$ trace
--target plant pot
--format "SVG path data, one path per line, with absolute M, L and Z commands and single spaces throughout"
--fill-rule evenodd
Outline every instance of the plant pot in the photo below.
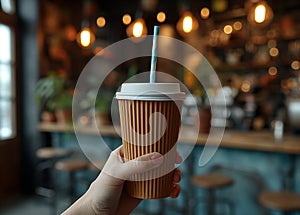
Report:
M 64 124 L 71 123 L 72 121 L 72 111 L 68 109 L 66 110 L 56 110 L 55 113 L 56 119 L 58 124 Z
M 210 108 L 201 108 L 199 112 L 199 133 L 205 133 L 205 134 L 209 133 L 211 125 L 211 117 L 212 117 Z
M 109 115 L 106 113 L 95 113 L 95 121 L 97 126 L 106 125 L 110 124 L 110 122 Z
M 54 113 L 47 111 L 42 111 L 41 116 L 41 121 L 45 123 L 51 123 L 56 121 L 56 119 Z

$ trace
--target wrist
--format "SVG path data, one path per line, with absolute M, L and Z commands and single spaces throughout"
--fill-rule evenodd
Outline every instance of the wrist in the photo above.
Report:
M 108 194 L 117 193 L 113 190 L 109 189 L 107 189 L 111 187 L 103 181 L 101 181 L 105 183 L 100 184 L 93 182 L 88 190 L 85 194 L 84 203 L 91 212 L 91 213 L 88 214 L 97 215 L 111 215 L 115 214 L 116 206 L 117 208 L 116 202 L 116 198 L 112 195 L 106 195 Z
M 65 211 L 61 214 L 64 215 L 79 215 L 83 214 L 90 215 L 97 215 L 96 210 L 95 212 L 91 201 L 88 195 L 85 194 L 81 197 L 74 203 Z

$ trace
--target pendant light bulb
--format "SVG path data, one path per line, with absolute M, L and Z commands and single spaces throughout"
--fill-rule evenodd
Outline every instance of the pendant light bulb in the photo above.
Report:
M 193 31 L 197 30 L 199 25 L 197 20 L 193 15 L 191 12 L 187 11 L 185 12 L 184 12 L 180 19 L 178 21 L 176 26 L 178 31 L 181 35 L 186 35 L 192 32 Z

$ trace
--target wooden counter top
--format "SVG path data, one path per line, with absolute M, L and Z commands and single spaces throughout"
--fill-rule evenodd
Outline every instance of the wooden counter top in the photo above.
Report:
M 300 136 L 285 135 L 282 140 L 275 140 L 272 131 L 246 131 L 226 130 L 223 136 L 222 141 L 220 145 L 221 147 L 242 149 L 249 150 L 264 151 L 284 153 L 291 154 L 300 154 Z M 183 127 L 180 138 L 180 142 L 189 143 L 190 136 L 188 129 L 184 128 Z M 203 145 L 206 143 L 207 135 L 205 134 L 199 134 L 197 142 L 197 145 Z
M 281 141 L 276 141 L 271 131 L 258 131 L 260 132 L 253 131 L 241 132 L 243 131 L 226 130 L 223 137 L 220 145 L 221 147 L 241 149 L 247 150 L 264 151 L 284 153 L 291 154 L 300 154 L 300 136 L 285 135 Z M 38 125 L 38 129 L 42 132 L 74 132 L 74 129 L 72 125 L 61 125 L 53 123 L 42 123 Z M 190 128 L 186 127 L 182 127 L 179 138 L 179 141 L 183 143 L 190 144 L 194 138 L 191 138 L 194 133 Z M 106 126 L 102 126 L 100 131 L 102 135 L 105 135 L 119 137 L 112 125 L 108 125 Z M 98 131 L 91 127 L 85 126 L 86 127 L 80 126 L 82 127 L 76 127 L 77 132 L 82 134 L 91 135 L 97 135 Z M 205 134 L 198 134 L 197 145 L 203 145 L 206 143 L 207 135 Z

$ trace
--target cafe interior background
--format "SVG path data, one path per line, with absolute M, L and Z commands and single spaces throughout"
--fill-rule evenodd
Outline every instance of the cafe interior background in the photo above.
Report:
M 136 209 L 135 214 L 212 214 L 212 210 L 220 214 L 264 214 L 289 210 L 300 211 L 300 135 L 300 26 L 299 21 L 300 3 L 296 0 L 275 1 L 251 0 L 136 0 L 130 1 L 72 0 L 0 0 L 0 11 L 0 190 L 0 214 L 54 214 L 60 212 L 85 191 L 99 171 L 85 162 L 57 165 L 61 161 L 78 156 L 85 159 L 78 147 L 70 119 L 72 97 L 77 80 L 83 69 L 92 57 L 111 44 L 130 37 L 137 43 L 142 36 L 153 34 L 154 25 L 160 25 L 160 35 L 172 37 L 183 41 L 200 51 L 215 70 L 229 99 L 227 105 L 228 111 L 225 138 L 228 130 L 229 134 L 209 163 L 201 168 L 196 164 L 208 131 L 211 116 L 206 94 L 215 95 L 218 89 L 210 89 L 207 93 L 193 74 L 182 66 L 166 59 L 158 59 L 158 71 L 168 73 L 182 81 L 191 92 L 198 105 L 196 112 L 200 117 L 199 139 L 191 154 L 180 167 L 182 172 L 182 191 L 178 199 L 146 200 Z M 92 92 L 80 103 L 80 111 L 76 116 L 75 124 L 81 126 L 87 142 L 93 142 L 97 138 L 94 131 L 89 130 L 89 124 L 97 123 L 113 148 L 122 143 L 111 128 L 110 105 L 113 97 L 120 84 L 133 75 L 150 70 L 150 56 L 129 60 L 115 68 L 105 80 L 99 94 Z M 220 185 L 213 184 L 214 179 L 205 179 L 212 183 L 209 189 L 195 177 L 215 171 L 230 182 Z M 190 109 L 188 99 L 184 102 L 182 122 L 193 127 L 195 110 Z M 91 106 L 88 96 L 96 95 L 96 123 L 91 116 Z M 53 171 L 59 180 L 53 193 Z M 271 195 L 275 192 L 274 203 L 264 192 Z M 207 190 L 213 191 L 216 195 L 212 200 Z M 71 188 L 65 185 L 72 185 L 71 196 L 65 190 Z M 96 84 L 91 76 L 90 84 Z

